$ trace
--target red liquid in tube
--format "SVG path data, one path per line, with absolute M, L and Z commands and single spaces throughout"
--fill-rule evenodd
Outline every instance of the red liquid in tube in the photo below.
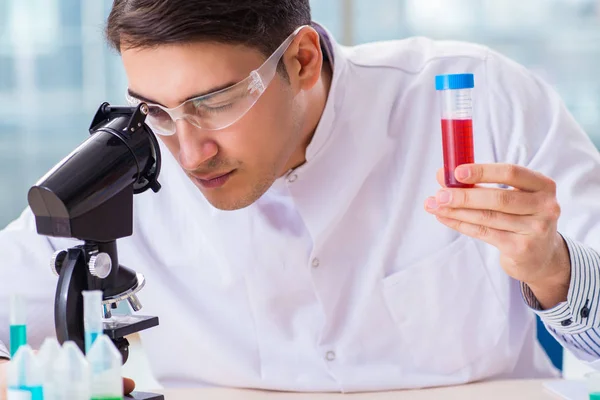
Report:
M 447 187 L 456 188 L 471 188 L 475 185 L 461 183 L 455 177 L 455 170 L 459 165 L 474 163 L 473 132 L 473 125 L 471 119 L 454 119 L 456 120 L 442 119 L 442 133 L 445 183 Z

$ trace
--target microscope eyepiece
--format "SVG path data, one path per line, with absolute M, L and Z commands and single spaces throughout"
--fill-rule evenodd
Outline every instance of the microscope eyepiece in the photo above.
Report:
M 35 216 L 38 233 L 49 236 L 75 238 L 83 240 L 106 241 L 115 240 L 132 234 L 132 219 L 133 195 L 151 189 L 155 192 L 161 189 L 157 179 L 160 172 L 161 160 L 159 147 L 155 136 L 144 122 L 148 111 L 147 105 L 143 103 L 136 107 L 117 107 L 104 103 L 99 108 L 89 129 L 91 136 L 45 175 L 28 192 L 28 202 Z

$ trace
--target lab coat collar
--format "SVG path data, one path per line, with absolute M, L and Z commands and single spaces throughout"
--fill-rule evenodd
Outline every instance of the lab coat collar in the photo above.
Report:
M 335 125 L 336 115 L 341 106 L 341 102 L 343 95 L 340 90 L 340 82 L 344 72 L 347 60 L 342 47 L 335 40 L 332 35 L 327 29 L 315 22 L 311 24 L 320 35 L 322 46 L 329 60 L 333 73 L 331 84 L 325 107 L 312 139 L 307 147 L 306 154 L 306 163 L 310 163 L 317 155 L 332 134 Z

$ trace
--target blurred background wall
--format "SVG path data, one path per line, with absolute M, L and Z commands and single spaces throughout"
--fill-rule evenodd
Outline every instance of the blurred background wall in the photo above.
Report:
M 95 110 L 101 102 L 123 103 L 126 81 L 118 56 L 108 49 L 103 40 L 102 27 L 112 2 L 108 0 L 0 0 L 0 228 L 16 217 L 25 206 L 27 189 L 46 171 L 86 137 L 86 130 Z M 600 78 L 596 71 L 600 56 L 600 0 L 312 0 L 314 19 L 326 25 L 342 43 L 348 44 L 421 35 L 442 39 L 468 40 L 491 46 L 536 71 L 556 87 L 577 119 L 596 143 L 600 145 Z

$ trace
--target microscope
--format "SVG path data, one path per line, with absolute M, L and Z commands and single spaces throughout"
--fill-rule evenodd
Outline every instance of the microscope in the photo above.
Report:
M 55 253 L 51 261 L 51 268 L 58 278 L 54 307 L 55 329 L 59 342 L 73 341 L 84 351 L 84 319 L 82 290 L 99 290 L 103 291 L 104 333 L 109 336 L 120 352 L 125 363 L 128 357 L 129 344 L 125 336 L 159 325 L 157 317 L 133 315 L 122 316 L 111 313 L 121 301 L 127 301 L 135 313 L 143 307 L 136 295 L 146 284 L 143 275 L 119 263 L 116 240 L 133 234 L 133 195 L 149 190 L 157 192 L 161 189 L 157 179 L 160 172 L 161 158 L 158 142 L 145 121 L 149 108 L 144 102 L 136 107 L 119 107 L 104 103 L 99 108 L 90 126 L 90 137 L 53 168 L 28 191 L 28 202 L 35 217 L 37 233 L 47 236 L 78 239 L 84 243 Z M 142 399 L 164 399 L 163 395 L 135 392 L 125 398 Z

